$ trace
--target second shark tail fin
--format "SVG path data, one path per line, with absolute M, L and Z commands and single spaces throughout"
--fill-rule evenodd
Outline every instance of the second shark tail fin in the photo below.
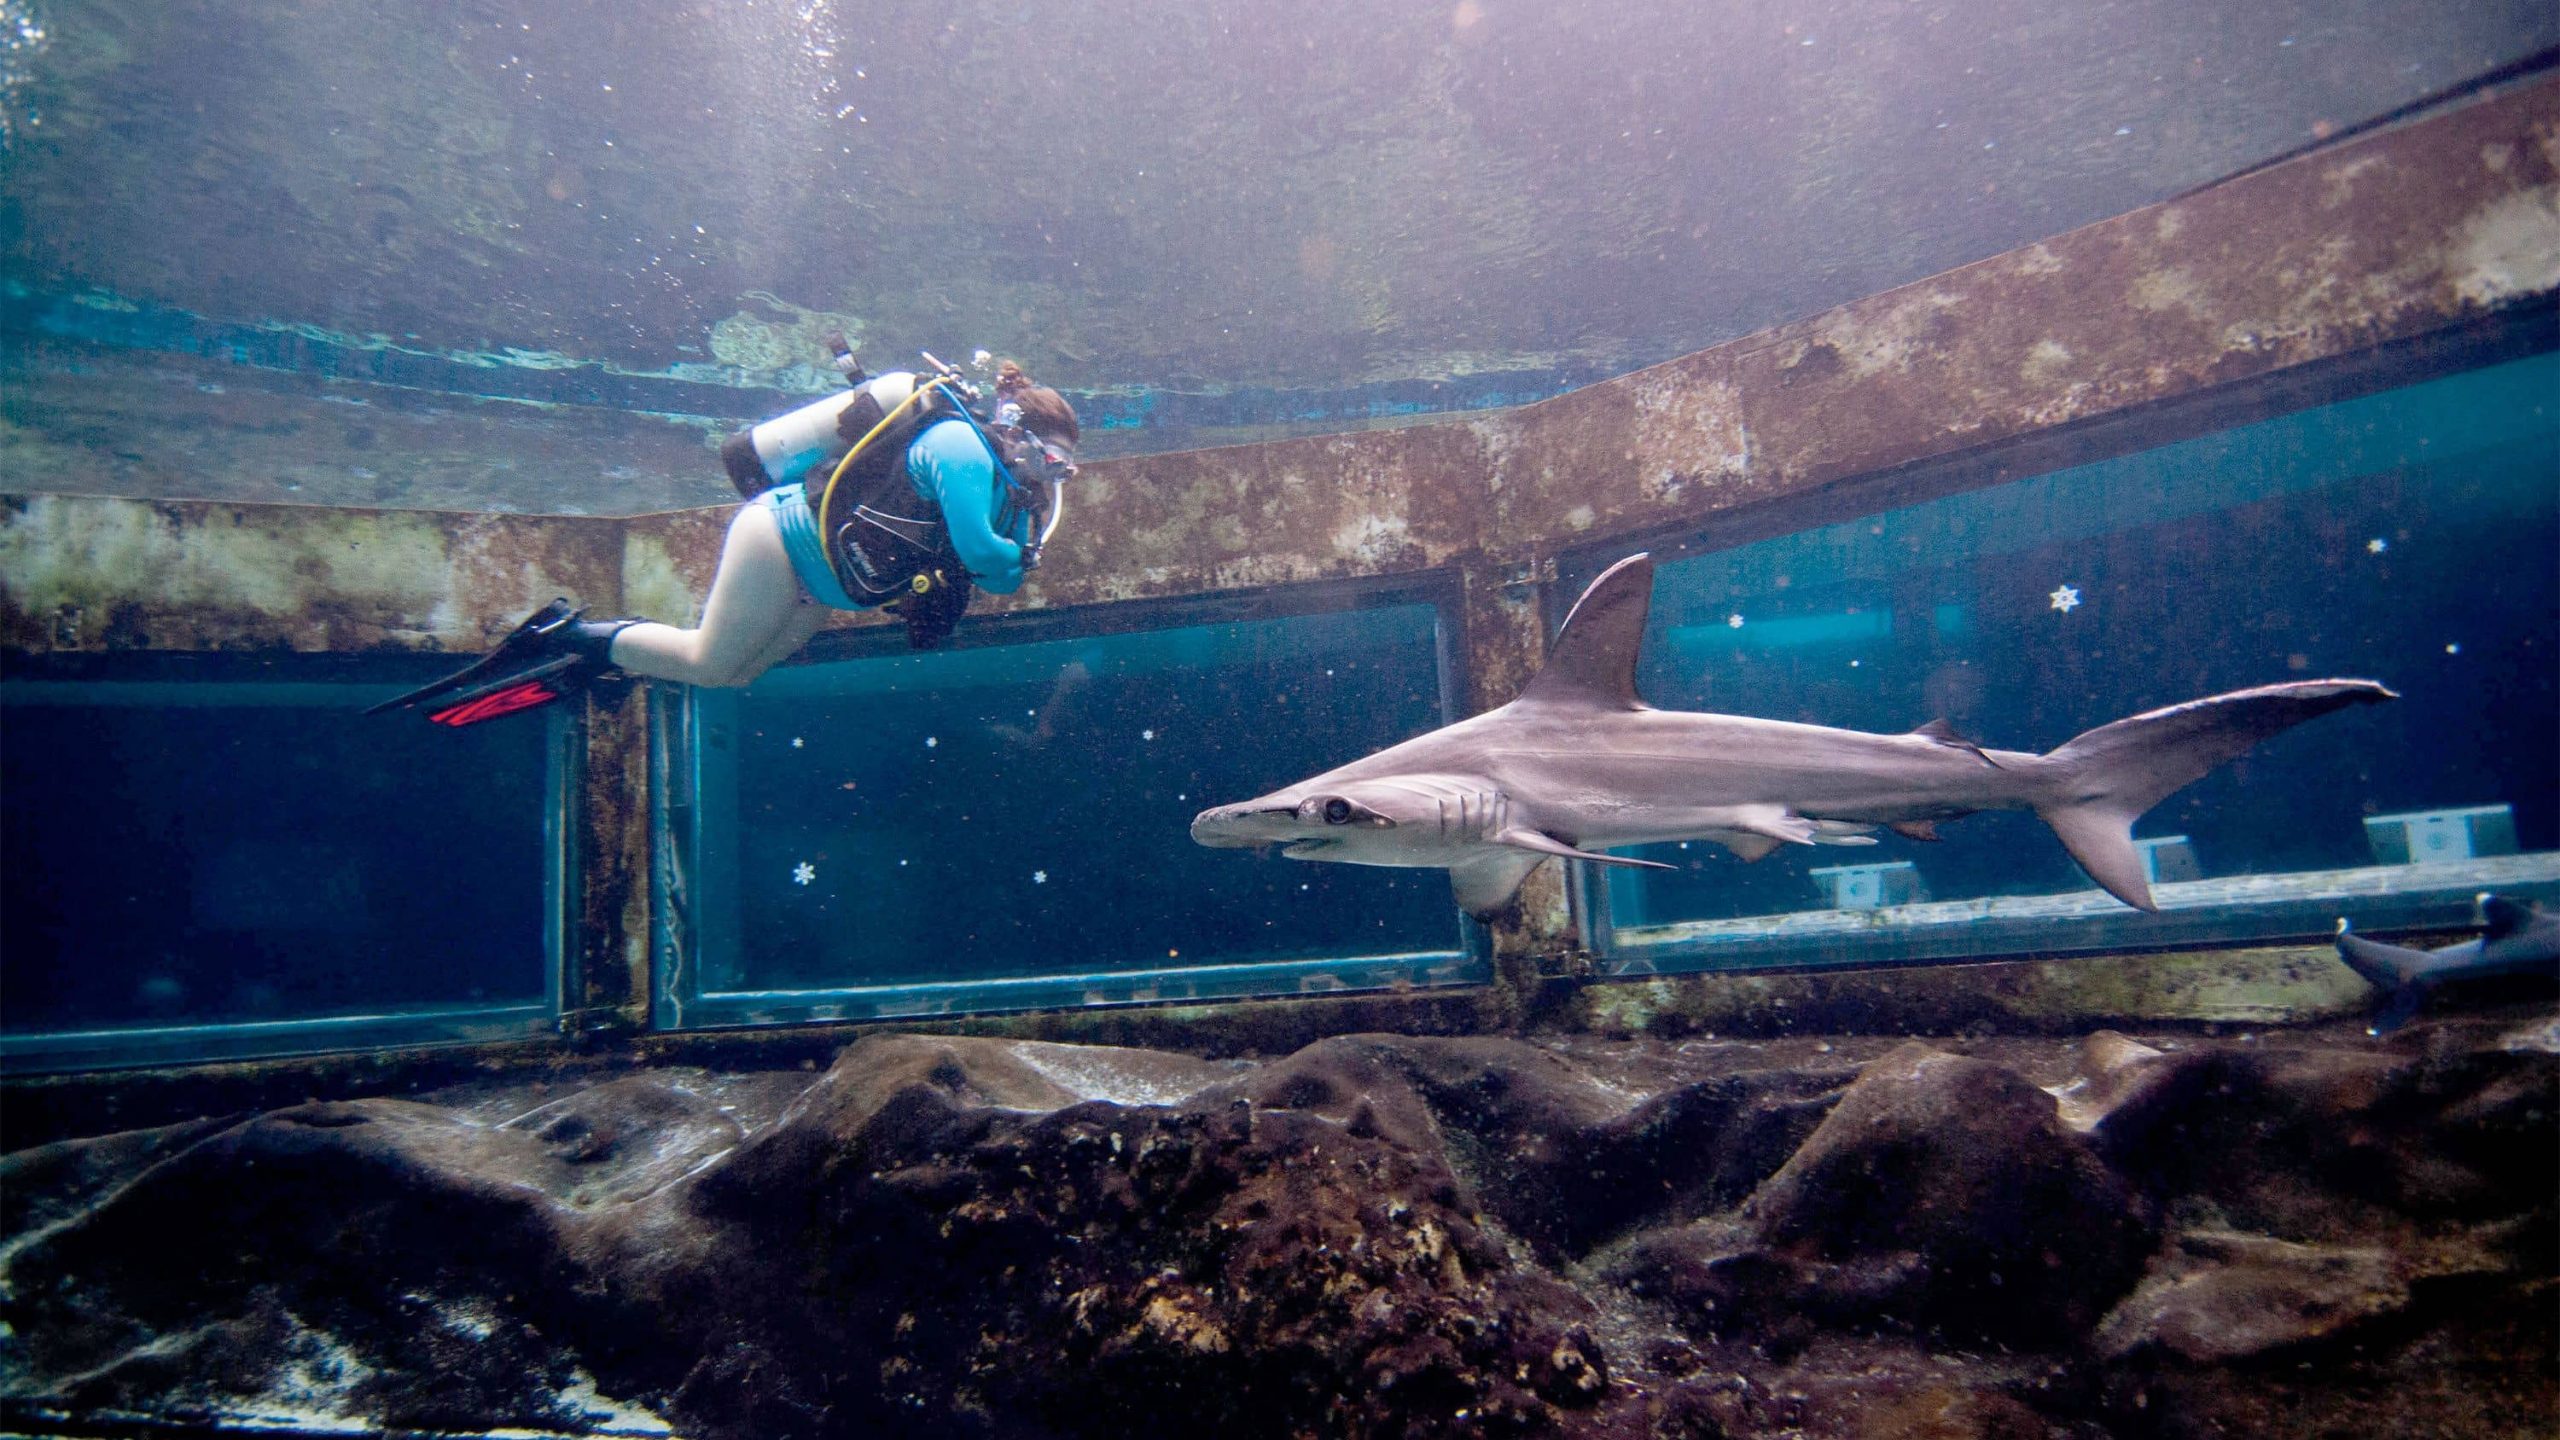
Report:
M 2162 799 L 2280 731 L 2346 706 L 2397 698 L 2391 690 L 2370 680 L 2337 679 L 2268 685 L 2204 698 L 2128 717 L 2083 733 L 2045 756 L 2052 777 L 2046 799 L 2034 807 L 2092 879 L 2127 905 L 2153 911 L 2146 872 L 2129 834 L 2134 820 Z

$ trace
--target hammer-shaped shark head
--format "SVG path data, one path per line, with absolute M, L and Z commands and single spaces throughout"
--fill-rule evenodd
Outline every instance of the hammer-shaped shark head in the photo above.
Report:
M 1203 811 L 1192 824 L 1193 839 L 1204 845 L 1230 848 L 1282 843 L 1290 856 L 1379 865 L 1450 866 L 1467 847 L 1500 842 L 1513 814 L 1510 799 L 1484 778 L 1426 770 L 1363 774 L 1369 762 L 1324 773 L 1257 799 Z
M 1322 777 L 1251 800 L 1204 810 L 1192 821 L 1191 836 L 1200 845 L 1221 848 L 1245 848 L 1277 844 L 1292 858 L 1327 852 L 1326 858 L 1349 859 L 1363 851 L 1395 849 L 1393 833 L 1402 823 L 1395 812 L 1400 795 L 1384 793 L 1376 784 L 1333 784 Z
M 1482 776 L 1431 770 L 1356 777 L 1337 770 L 1251 801 L 1205 810 L 1192 822 L 1192 838 L 1206 846 L 1230 848 L 1279 845 L 1288 858 L 1391 867 L 1444 867 L 1450 871 L 1458 902 L 1473 913 L 1487 914 L 1508 903 L 1528 871 L 1547 855 L 1644 866 L 1653 863 L 1584 852 L 1522 821 L 1522 809 L 1511 796 Z

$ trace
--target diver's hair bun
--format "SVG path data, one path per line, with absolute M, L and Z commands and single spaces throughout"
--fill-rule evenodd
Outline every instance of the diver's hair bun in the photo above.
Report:
M 1072 406 L 1054 389 L 1035 384 L 1016 362 L 1004 359 L 997 367 L 995 385 L 997 393 L 1014 401 L 1021 406 L 1023 427 L 1046 439 L 1063 442 L 1071 447 L 1080 443 L 1080 426 Z

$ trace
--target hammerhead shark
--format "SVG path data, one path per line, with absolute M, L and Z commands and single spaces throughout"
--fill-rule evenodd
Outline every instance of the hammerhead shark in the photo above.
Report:
M 1637 696 L 1634 669 L 1651 598 L 1652 560 L 1638 553 L 1594 579 L 1568 615 L 1543 668 L 1512 702 L 1249 801 L 1203 810 L 1190 827 L 1195 842 L 1218 848 L 1280 844 L 1292 859 L 1448 869 L 1461 906 L 1483 916 L 1507 906 L 1531 870 L 1549 856 L 1610 865 L 1671 868 L 1596 849 L 1686 839 L 1712 841 L 1756 861 L 1785 844 L 1865 845 L 1877 828 L 1932 841 L 1937 823 L 1986 809 L 2030 809 L 2046 822 L 2086 872 L 2123 903 L 2155 909 L 2130 825 L 2155 803 L 2277 732 L 2342 707 L 2397 697 L 2372 680 L 2333 679 L 2264 685 L 2154 710 L 2090 730 L 2046 755 L 1983 748 L 1937 720 L 1903 736 L 1730 715 L 1653 709 Z
M 2445 985 L 2532 975 L 2560 976 L 2560 920 L 2536 905 L 2485 893 L 2477 898 L 2486 929 L 2479 938 L 2426 952 L 2366 939 L 2353 933 L 2341 918 L 2336 943 L 2341 959 L 2369 982 L 2386 992 L 2385 1004 L 2373 1027 L 2376 1033 L 2389 1033 L 2413 1018 L 2437 989 Z

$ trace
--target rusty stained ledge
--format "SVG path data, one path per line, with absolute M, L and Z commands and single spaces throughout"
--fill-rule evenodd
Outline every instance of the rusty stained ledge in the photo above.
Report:
M 987 611 L 1109 603 L 1460 566 L 1475 575 L 1469 620 L 1494 622 L 1472 701 L 1501 699 L 1536 661 L 1536 627 L 1514 624 L 1490 596 L 1513 568 L 1533 576 L 1552 548 L 1677 525 L 2432 333 L 2560 294 L 2560 81 L 2546 81 L 1520 410 L 1440 424 L 1093 463 L 1075 486 L 1070 551 Z M 717 560 L 728 507 L 609 520 L 20 495 L 0 498 L 0 646 L 19 650 L 476 648 L 527 608 L 564 592 L 602 612 L 690 619 Z
M 570 594 L 603 610 L 617 605 L 622 587 L 622 547 L 617 520 L 319 507 L 41 495 L 0 495 L 0 650 L 26 652 L 124 650 L 272 650 L 350 652 L 386 649 L 475 649 L 553 595 Z
M 1229 588 L 1446 563 L 1477 553 L 1503 564 L 1618 533 L 1651 530 L 2158 404 L 2416 337 L 2549 298 L 2560 289 L 2560 80 L 2357 141 L 1533 406 L 1469 421 L 1342 437 L 1132 459 L 1109 467 L 1105 503 L 1084 506 L 1080 566 L 1039 599 L 1053 604 Z

